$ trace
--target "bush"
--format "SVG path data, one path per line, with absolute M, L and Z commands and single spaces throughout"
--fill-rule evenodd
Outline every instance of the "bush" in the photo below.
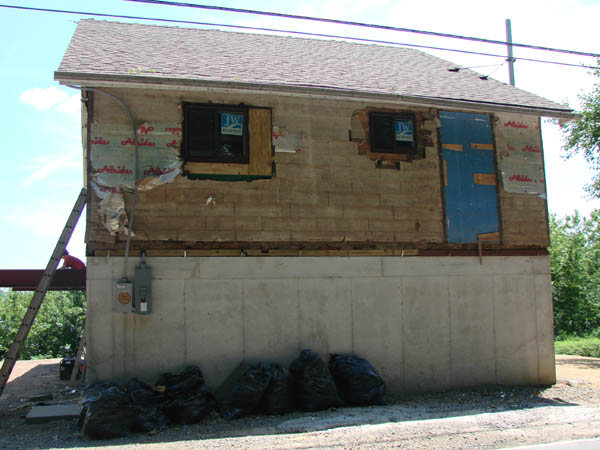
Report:
M 555 335 L 559 337 L 566 336 L 587 336 L 596 334 L 600 328 L 600 210 L 594 210 L 589 218 L 581 217 L 578 213 L 561 219 L 551 216 L 550 223 L 551 246 L 549 249 L 551 266 Z
M 51 291 L 46 294 L 29 335 L 21 352 L 20 359 L 32 359 L 74 356 L 77 351 L 80 336 L 85 319 L 86 310 L 85 293 L 78 291 Z M 32 299 L 33 293 L 8 290 L 0 290 L 0 359 L 4 358 L 9 349 L 20 326 L 26 311 Z
M 555 341 L 555 354 L 573 355 L 600 358 L 600 338 L 596 337 L 578 337 L 568 337 Z

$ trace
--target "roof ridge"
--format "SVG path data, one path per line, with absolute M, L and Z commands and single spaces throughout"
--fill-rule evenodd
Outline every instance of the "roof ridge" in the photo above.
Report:
M 255 32 L 253 29 L 251 32 L 223 30 L 219 29 L 209 29 L 197 28 L 192 26 L 168 25 L 145 23 L 124 22 L 108 20 L 100 20 L 92 18 L 84 18 L 77 22 L 91 22 L 121 25 L 127 25 L 165 29 L 176 29 L 186 31 L 217 33 L 232 34 L 230 35 L 243 36 L 248 35 L 279 39 L 290 39 L 314 42 L 327 42 L 369 47 L 401 49 L 422 54 L 427 54 L 415 48 L 405 47 L 401 44 L 393 44 L 358 42 L 348 41 L 341 37 L 339 39 L 331 38 L 322 38 L 303 36 L 279 34 L 271 34 L 266 32 Z M 293 31 L 282 31 L 279 33 L 284 33 L 288 32 L 293 33 Z M 208 26 L 219 26 L 218 25 L 205 25 Z
M 385 95 L 407 98 L 451 99 L 473 103 L 523 106 L 536 109 L 571 111 L 567 107 L 492 78 L 482 81 L 480 73 L 466 68 L 458 72 L 450 72 L 455 63 L 419 50 L 395 45 L 350 42 L 339 39 L 315 38 L 211 29 L 92 19 L 81 19 L 55 76 L 56 79 L 81 80 L 118 79 L 122 81 L 140 82 L 142 78 L 177 80 L 178 83 L 221 83 L 239 86 L 271 86 L 279 88 L 296 89 L 301 86 L 317 89 L 325 85 L 338 92 Z

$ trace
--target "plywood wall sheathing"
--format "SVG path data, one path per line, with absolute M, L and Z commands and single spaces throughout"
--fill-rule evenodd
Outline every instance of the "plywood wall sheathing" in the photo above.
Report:
M 194 162 L 189 162 L 184 165 L 184 169 L 190 173 L 201 174 L 228 175 L 249 175 L 249 164 L 210 163 Z
M 448 144 L 444 143 L 443 145 L 442 143 L 442 148 L 445 149 L 455 151 L 463 151 L 463 146 L 459 144 Z
M 272 173 L 272 150 L 271 127 L 271 110 L 267 109 L 249 109 L 249 136 L 250 158 L 248 173 L 250 175 L 257 175 L 270 176 Z
M 496 174 L 480 173 L 474 173 L 473 176 L 473 183 L 476 185 L 482 185 L 495 186 L 496 184 Z

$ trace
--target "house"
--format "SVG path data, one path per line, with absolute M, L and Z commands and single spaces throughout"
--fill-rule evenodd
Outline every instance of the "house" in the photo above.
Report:
M 476 73 L 412 49 L 334 41 L 89 20 L 80 21 L 55 77 L 61 84 L 81 86 L 85 178 L 88 188 L 87 231 L 88 373 L 91 381 L 136 376 L 147 379 L 193 362 L 202 368 L 209 386 L 217 386 L 240 361 L 290 363 L 302 348 L 311 348 L 326 358 L 329 353 L 353 352 L 367 358 L 384 377 L 391 392 L 402 393 L 487 384 L 551 384 L 555 382 L 552 303 L 548 254 L 549 234 L 540 117 L 572 117 L 568 108 Z

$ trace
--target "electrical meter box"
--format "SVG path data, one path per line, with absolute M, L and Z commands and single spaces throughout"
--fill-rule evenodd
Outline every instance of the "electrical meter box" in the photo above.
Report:
M 152 296 L 152 270 L 143 260 L 135 269 L 134 292 L 134 298 L 135 314 L 151 314 Z
M 133 313 L 133 287 L 132 283 L 125 281 L 121 281 L 116 283 L 116 291 L 115 300 L 113 303 L 113 312 L 126 313 Z

